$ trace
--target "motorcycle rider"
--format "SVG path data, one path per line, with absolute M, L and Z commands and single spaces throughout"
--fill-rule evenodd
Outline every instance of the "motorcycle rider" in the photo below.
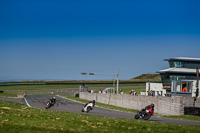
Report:
M 95 100 L 91 101 L 93 103 L 93 107 L 92 110 L 94 108 L 95 104 Z
M 28 96 L 27 95 L 27 92 L 24 92 L 24 97 Z
M 56 102 L 56 97 L 53 97 L 53 100 L 55 104 Z
M 152 104 L 145 107 L 145 109 L 152 109 L 154 112 L 154 104 L 152 102 Z
M 91 101 L 84 105 L 86 106 L 83 107 L 86 107 L 89 103 L 93 103 L 92 109 L 91 110 L 94 108 L 95 104 L 95 100 L 94 100 L 92 101 Z
M 52 104 L 53 106 L 56 102 L 56 97 L 54 97 L 50 99 L 51 106 Z
M 142 110 L 142 116 L 144 117 L 145 116 L 147 112 L 146 113 L 146 109 L 151 109 L 154 113 L 154 106 L 155 106 L 152 102 L 152 104 L 147 106 L 143 109 Z

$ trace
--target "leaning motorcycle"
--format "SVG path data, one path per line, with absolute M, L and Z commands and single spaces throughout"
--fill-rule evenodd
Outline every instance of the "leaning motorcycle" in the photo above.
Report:
M 28 96 L 27 95 L 27 92 L 24 92 L 24 97 Z
M 51 107 L 50 101 L 48 101 L 45 108 L 47 109 Z
M 135 119 L 139 119 L 140 118 L 146 120 L 147 120 L 153 115 L 154 111 L 151 109 L 141 109 L 141 111 L 137 111 L 139 112 L 135 115 Z
M 87 103 L 89 104 L 85 104 L 83 107 L 82 112 L 87 112 L 87 113 L 91 110 L 93 109 L 94 105 L 93 103 Z

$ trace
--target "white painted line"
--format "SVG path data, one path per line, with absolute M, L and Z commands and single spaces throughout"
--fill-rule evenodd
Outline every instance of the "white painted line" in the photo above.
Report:
M 28 103 L 25 97 L 23 97 L 28 107 L 31 107 Z

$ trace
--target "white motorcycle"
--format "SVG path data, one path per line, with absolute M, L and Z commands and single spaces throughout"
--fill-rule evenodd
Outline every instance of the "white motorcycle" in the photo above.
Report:
M 82 111 L 83 112 L 87 112 L 87 113 L 94 108 L 94 103 L 88 103 L 84 105 Z

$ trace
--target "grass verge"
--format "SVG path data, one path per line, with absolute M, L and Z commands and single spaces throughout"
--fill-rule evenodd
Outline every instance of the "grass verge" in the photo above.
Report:
M 199 116 L 187 115 L 173 116 L 160 115 L 156 115 L 158 116 L 166 118 L 178 119 L 185 120 L 199 121 L 200 121 L 200 117 Z
M 78 85 L 69 85 L 65 84 L 67 85 L 27 85 L 11 86 L 0 86 L 0 90 L 39 90 L 43 89 L 41 90 L 52 89 L 61 89 L 74 88 L 78 88 L 81 86 L 77 84 Z M 88 85 L 89 89 L 91 88 L 89 87 L 113 87 L 113 85 L 111 84 L 96 84 L 92 85 Z M 121 84 L 120 87 L 133 86 L 133 87 L 136 86 L 144 86 L 144 84 Z M 86 85 L 87 87 L 87 84 Z
M 79 85 L 22 85 L 20 86 L 0 86 L 0 90 L 39 90 L 54 89 L 60 89 L 75 88 L 79 88 Z
M 169 124 L 157 123 L 146 121 L 142 121 L 126 119 L 109 118 L 98 116 L 92 116 L 84 114 L 78 114 L 46 110 L 42 109 L 28 108 L 25 105 L 11 102 L 4 101 L 0 101 L 0 125 L 1 133 L 24 132 L 48 132 L 52 133 L 59 132 L 86 132 L 90 133 L 99 132 L 137 132 L 145 132 L 152 133 L 161 132 L 165 133 L 174 132 L 181 133 L 186 132 L 190 133 L 196 132 L 200 132 L 200 127 L 194 126 L 173 125 Z
M 4 93 L 0 93 L 0 96 L 9 97 L 17 97 L 17 94 L 15 93 L 3 92 Z

